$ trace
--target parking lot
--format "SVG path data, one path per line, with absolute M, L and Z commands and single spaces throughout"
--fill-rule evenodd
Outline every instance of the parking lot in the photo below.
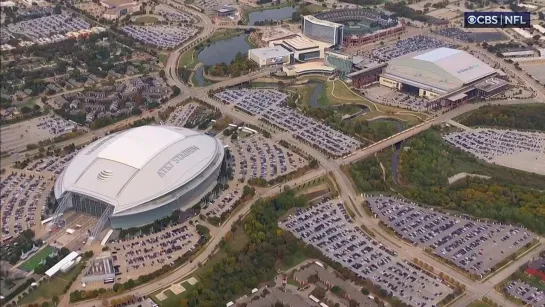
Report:
M 307 164 L 305 159 L 268 139 L 260 135 L 255 135 L 248 138 L 239 140 L 233 142 L 233 150 L 235 157 L 236 165 L 236 172 L 235 179 L 241 179 L 262 178 L 268 181 L 283 175 L 290 173 Z
M 208 13 L 212 13 L 211 11 L 219 7 L 226 5 L 234 5 L 236 1 L 230 0 L 195 0 L 193 4 L 198 7 L 204 10 Z
M 376 214 L 378 218 L 392 228 L 399 236 L 415 245 L 432 248 L 434 254 L 450 261 L 471 274 L 482 275 L 489 273 L 491 268 L 529 243 L 535 238 L 533 234 L 522 228 L 494 223 L 488 223 L 457 216 L 439 213 L 419 206 L 415 203 L 391 197 L 368 197 L 366 200 L 372 212 Z
M 422 35 L 418 35 L 405 39 L 396 41 L 394 44 L 376 48 L 371 52 L 372 57 L 376 60 L 380 62 L 386 62 L 390 60 L 413 52 L 422 51 L 443 47 L 447 47 L 452 48 L 456 46 L 449 44 L 431 37 Z
M 2 152 L 9 152 L 26 150 L 28 144 L 37 144 L 38 142 L 53 138 L 72 131 L 76 126 L 68 121 L 58 116 L 52 114 L 31 119 L 7 126 L 1 128 L 0 133 L 1 136 L 0 145 Z
M 154 10 L 155 14 L 162 16 L 168 21 L 172 21 L 190 24 L 196 24 L 198 21 L 191 15 L 182 11 L 176 10 L 176 9 L 164 4 L 156 5 Z
M 545 306 L 545 292 L 520 280 L 512 282 L 506 286 L 504 290 L 514 297 L 520 300 L 529 306 L 540 307 Z
M 189 26 L 185 27 L 161 25 L 141 26 L 128 25 L 121 28 L 122 31 L 132 38 L 146 45 L 151 45 L 162 48 L 174 48 L 196 35 L 198 31 L 197 29 Z
M 168 120 L 167 118 L 166 124 L 180 127 L 184 127 L 193 116 L 200 105 L 196 103 L 189 103 L 185 105 L 177 108 L 170 114 Z
M 460 149 L 468 152 L 478 158 L 490 163 L 500 164 L 509 167 L 536 172 L 536 173 L 545 174 L 545 133 L 541 132 L 530 132 L 511 130 L 507 130 L 479 128 L 468 131 L 454 132 L 444 136 L 445 140 L 452 145 Z
M 372 100 L 381 104 L 393 106 L 401 108 L 408 109 L 420 112 L 424 112 L 429 111 L 430 107 L 428 98 L 421 98 L 412 96 L 405 94 L 399 92 L 383 86 L 373 86 L 375 87 L 370 87 L 363 90 L 364 95 Z
M 226 90 L 218 93 L 214 96 L 224 103 L 231 104 L 253 115 L 259 116 L 263 119 L 289 132 L 297 139 L 314 147 L 323 152 L 336 157 L 348 155 L 363 145 L 353 138 L 326 125 L 312 118 L 303 115 L 292 109 L 284 105 L 288 95 L 275 90 L 265 89 L 254 90 L 252 89 L 243 89 L 241 90 Z
M 54 15 L 51 15 L 7 25 L 7 28 L 10 32 L 24 35 L 37 43 L 39 39 L 50 38 L 55 34 L 64 34 L 68 32 L 75 32 L 86 29 L 88 29 L 92 26 L 84 20 L 78 17 L 73 17 L 66 14 L 58 14 Z
M 64 156 L 54 156 L 46 157 L 30 162 L 24 170 L 32 171 L 38 173 L 44 172 L 49 172 L 58 175 L 60 174 L 71 160 L 77 153 L 77 151 L 71 153 Z
M 459 28 L 443 28 L 435 32 L 438 34 L 447 37 L 465 42 L 473 42 L 477 43 L 484 42 L 492 42 L 505 40 L 508 38 L 502 33 L 497 31 L 491 32 L 475 32 L 465 31 Z
M 187 223 L 183 223 L 173 226 L 169 226 L 159 232 L 149 235 L 142 235 L 129 239 L 124 239 L 106 244 L 112 253 L 112 257 L 114 261 L 114 266 L 122 275 L 123 280 L 136 279 L 138 276 L 147 274 L 157 270 L 158 267 L 173 263 L 175 259 L 194 249 L 200 238 L 194 226 Z
M 231 149 L 231 166 L 233 170 L 236 184 L 225 191 L 211 204 L 205 209 L 203 209 L 203 213 L 209 217 L 220 217 L 223 213 L 231 210 L 237 200 L 241 198 L 243 185 L 238 185 L 239 182 L 254 178 L 262 178 L 268 181 L 272 180 L 280 176 L 287 175 L 308 164 L 308 161 L 295 153 L 264 137 L 256 134 L 244 139 L 239 139 L 235 141 L 223 140 L 224 143 L 230 145 Z
M 296 215 L 288 217 L 288 219 L 279 223 L 279 227 L 292 232 L 295 236 L 316 247 L 329 258 L 340 263 L 354 272 L 361 278 L 368 279 L 405 303 L 412 306 L 433 306 L 445 298 L 452 290 L 441 282 L 438 278 L 422 270 L 413 264 L 402 259 L 394 252 L 373 239 L 359 228 L 353 225 L 342 204 L 339 200 L 324 200 L 308 209 L 298 209 Z
M 3 236 L 13 235 L 14 236 L 27 229 L 30 229 L 41 221 L 41 216 L 45 208 L 43 207 L 46 198 L 53 185 L 53 180 L 44 178 L 43 176 L 29 174 L 25 172 L 7 172 L 2 178 L 0 182 L 0 209 L 2 213 L 1 227 Z

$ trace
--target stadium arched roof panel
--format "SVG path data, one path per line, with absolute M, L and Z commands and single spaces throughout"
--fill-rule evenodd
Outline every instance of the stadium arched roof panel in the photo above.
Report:
M 216 139 L 189 129 L 167 126 L 144 126 L 113 134 L 98 140 L 80 151 L 63 172 L 56 188 L 57 197 L 66 191 L 87 195 L 110 204 L 114 206 L 114 215 L 126 211 L 134 211 L 140 205 L 160 197 L 182 186 L 196 178 L 214 162 L 223 152 L 223 145 Z
M 439 48 L 437 49 L 414 53 L 393 59 L 389 62 L 385 72 L 385 77 L 393 76 L 397 79 L 404 79 L 412 81 L 416 83 L 422 84 L 448 92 L 457 89 L 473 82 L 479 80 L 496 73 L 494 69 L 465 51 L 448 48 Z

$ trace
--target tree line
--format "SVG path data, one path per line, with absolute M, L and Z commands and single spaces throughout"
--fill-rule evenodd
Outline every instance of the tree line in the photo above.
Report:
M 533 104 L 535 105 L 495 106 L 485 106 L 471 113 L 460 122 L 468 126 L 485 126 L 516 129 L 527 130 L 534 130 L 545 131 L 545 105 L 541 104 Z
M 437 130 L 431 129 L 407 141 L 406 150 L 400 150 L 398 178 L 392 178 L 393 156 L 392 151 L 388 149 L 379 154 L 380 160 L 385 166 L 386 180 L 381 182 L 382 171 L 376 158 L 369 158 L 351 165 L 350 174 L 360 192 L 389 192 L 391 187 L 404 196 L 420 203 L 470 214 L 479 218 L 493 219 L 502 222 L 522 225 L 540 234 L 545 234 L 545 194 L 541 191 L 545 190 L 545 176 L 538 175 L 504 167 L 485 163 L 465 152 L 446 144 Z M 467 178 L 449 186 L 448 178 L 460 172 L 469 172 L 492 177 L 489 179 Z

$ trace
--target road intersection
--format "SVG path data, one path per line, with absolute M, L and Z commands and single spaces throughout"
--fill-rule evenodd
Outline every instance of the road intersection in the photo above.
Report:
M 178 75 L 178 59 L 183 52 L 208 38 L 217 28 L 206 15 L 191 11 L 201 19 L 202 32 L 185 45 L 170 53 L 165 66 L 166 77 L 168 83 L 181 89 L 181 95 L 168 101 L 165 106 L 171 106 L 190 98 L 199 99 L 219 109 L 223 115 L 238 121 L 262 127 L 271 133 L 271 138 L 276 141 L 284 140 L 296 146 L 319 162 L 321 168 L 309 172 L 301 177 L 283 184 L 292 186 L 306 182 L 328 173 L 332 174 L 339 186 L 340 196 L 347 207 L 356 213 L 355 220 L 357 224 L 364 225 L 378 236 L 384 239 L 380 242 L 399 253 L 399 255 L 408 260 L 418 258 L 434 267 L 436 273 L 440 271 L 454 278 L 466 287 L 466 294 L 451 306 L 466 306 L 473 301 L 486 296 L 503 306 L 516 306 L 493 289 L 495 285 L 511 274 L 521 265 L 545 249 L 543 244 L 529 253 L 520 258 L 485 282 L 474 281 L 455 269 L 437 260 L 429 255 L 421 248 L 413 246 L 390 234 L 378 225 L 378 221 L 364 213 L 361 205 L 365 199 L 356 189 L 349 177 L 342 170 L 340 166 L 358 161 L 428 129 L 432 126 L 447 122 L 455 117 L 490 103 L 469 104 L 436 116 L 426 122 L 362 149 L 349 156 L 336 160 L 330 159 L 314 148 L 297 140 L 289 133 L 273 131 L 255 116 L 248 115 L 209 97 L 208 92 L 212 90 L 237 84 L 270 74 L 270 70 L 262 71 L 201 88 L 189 87 L 181 81 Z M 147 295 L 185 278 L 197 269 L 199 263 L 203 263 L 213 255 L 220 240 L 231 228 L 232 224 L 249 212 L 253 201 L 249 201 L 226 222 L 219 227 L 210 226 L 212 239 L 191 263 L 187 263 L 160 279 L 123 293 L 122 295 Z M 72 143 L 77 145 L 89 143 L 95 137 L 100 138 L 116 126 L 125 125 L 139 118 L 131 118 L 118 123 L 113 127 L 104 128 L 58 144 L 62 146 Z M 505 100 L 492 102 L 493 104 L 504 105 L 528 103 L 536 103 L 535 99 L 525 100 Z M 280 192 L 280 187 L 275 185 L 258 197 L 270 197 Z M 101 300 L 93 300 L 75 304 L 79 306 L 101 306 Z M 158 116 L 158 110 L 144 113 L 141 117 Z M 2 164 L 12 163 L 13 159 L 3 159 Z

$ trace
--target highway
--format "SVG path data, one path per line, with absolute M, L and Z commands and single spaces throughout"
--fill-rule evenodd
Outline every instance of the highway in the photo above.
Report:
M 339 186 L 340 196 L 345 204 L 356 214 L 355 219 L 356 223 L 362 225 L 373 231 L 383 244 L 396 251 L 403 258 L 409 260 L 418 258 L 433 266 L 436 273 L 441 271 L 465 285 L 467 292 L 463 298 L 453 304 L 453 306 L 467 306 L 469 302 L 482 297 L 487 296 L 503 306 L 512 306 L 510 302 L 505 302 L 503 296 L 493 290 L 493 286 L 513 272 L 520 265 L 544 249 L 544 244 L 493 277 L 488 281 L 483 283 L 474 281 L 450 267 L 429 256 L 420 248 L 411 245 L 391 235 L 380 227 L 377 220 L 366 215 L 363 211 L 361 205 L 364 199 L 357 191 L 351 180 L 341 169 L 341 165 L 355 162 L 411 137 L 436 125 L 449 121 L 455 117 L 488 104 L 506 105 L 538 102 L 529 98 L 525 100 L 506 100 L 474 104 L 469 104 L 437 116 L 422 124 L 401 132 L 391 137 L 359 150 L 349 157 L 333 160 L 325 156 L 317 150 L 297 140 L 289 133 L 269 131 L 272 139 L 277 141 L 284 140 L 295 145 L 303 151 L 312 156 L 319 162 L 321 168 L 310 172 L 299 178 L 281 185 L 294 185 L 311 180 L 327 172 L 331 172 Z M 235 85 L 244 82 L 269 74 L 270 70 L 262 71 L 217 83 L 211 86 L 199 88 L 190 88 L 180 80 L 177 73 L 178 59 L 181 53 L 209 37 L 217 27 L 205 15 L 190 11 L 200 16 L 203 30 L 187 44 L 170 53 L 165 66 L 165 70 L 168 83 L 181 89 L 182 94 L 164 103 L 168 106 L 176 104 L 190 97 L 199 99 L 216 107 L 226 116 L 238 121 L 266 128 L 259 118 L 235 110 L 233 106 L 227 105 L 208 97 L 209 90 Z M 249 201 L 221 227 L 211 227 L 212 240 L 197 257 L 192 263 L 187 263 L 163 278 L 123 293 L 121 296 L 150 294 L 186 277 L 195 270 L 199 262 L 203 263 L 212 255 L 218 243 L 238 218 L 248 213 L 254 201 Z M 105 132 L 113 129 L 113 127 L 107 127 L 65 142 L 57 144 L 62 146 L 72 143 L 77 145 L 89 142 L 94 137 L 102 137 Z M 74 304 L 78 306 L 101 306 L 101 299 Z M 267 197 L 280 192 L 279 186 L 275 186 L 258 196 Z M 139 118 L 131 118 L 116 124 L 116 126 L 127 124 Z M 157 116 L 158 110 L 141 115 L 144 117 L 151 116 Z M 12 163 L 13 159 L 2 160 L 2 165 Z

